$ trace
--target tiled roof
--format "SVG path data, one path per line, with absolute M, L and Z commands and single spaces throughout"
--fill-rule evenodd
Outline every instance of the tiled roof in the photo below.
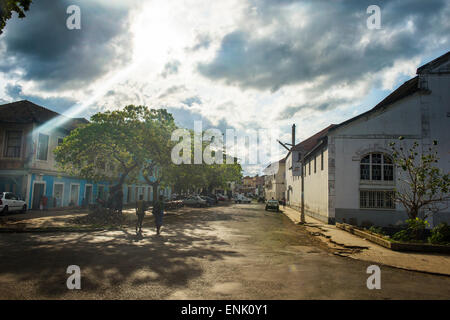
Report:
M 19 123 L 23 124 L 30 123 L 44 123 L 54 118 L 58 117 L 66 117 L 53 111 L 33 103 L 27 100 L 23 100 L 16 102 L 0 105 L 0 123 Z M 77 126 L 84 123 L 88 123 L 88 120 L 81 118 L 67 118 L 68 120 L 63 126 L 65 129 L 70 130 L 74 129 Z
M 337 125 L 332 124 L 327 127 L 323 129 L 307 139 L 296 145 L 291 149 L 295 151 L 300 151 L 302 150 L 307 152 L 312 150 L 318 143 L 320 138 L 326 135 L 330 129 L 336 126 Z

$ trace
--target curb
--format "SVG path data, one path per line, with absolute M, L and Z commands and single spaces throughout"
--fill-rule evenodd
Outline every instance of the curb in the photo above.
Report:
M 416 272 L 433 275 L 441 276 L 450 277 L 450 274 L 435 272 L 423 270 L 414 269 L 403 267 L 381 263 L 377 261 L 368 260 L 364 260 L 350 255 L 346 256 L 342 256 L 340 257 L 346 258 L 350 258 L 354 260 L 371 263 L 375 263 L 378 265 L 403 270 L 412 272 Z

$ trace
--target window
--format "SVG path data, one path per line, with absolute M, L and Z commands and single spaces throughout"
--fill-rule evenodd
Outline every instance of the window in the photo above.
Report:
M 367 155 L 361 159 L 360 166 L 360 180 L 385 181 L 393 181 L 393 163 L 392 158 L 384 154 L 378 153 L 374 153 Z
M 63 142 L 64 138 L 58 138 L 57 141 L 57 145 L 60 146 Z
M 366 208 L 389 209 L 395 209 L 395 202 L 393 201 L 394 191 L 379 190 L 360 190 L 360 208 Z
M 324 168 L 324 150 L 322 150 L 321 153 L 321 170 L 325 169 Z
M 38 141 L 37 158 L 39 160 L 47 160 L 49 136 L 44 134 L 39 133 Z
M 309 168 L 308 169 L 308 174 L 311 175 L 311 161 L 309 161 L 308 164 Z
M 22 135 L 22 131 L 6 131 L 6 137 L 5 141 L 6 143 L 4 151 L 4 157 L 13 158 L 20 158 L 21 154 Z
M 317 157 L 315 155 L 314 160 L 314 173 L 316 173 L 316 161 Z

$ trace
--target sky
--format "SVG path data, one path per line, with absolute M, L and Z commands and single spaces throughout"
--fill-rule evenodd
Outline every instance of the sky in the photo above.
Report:
M 57 0 L 34 0 L 25 19 L 11 18 L 0 36 L 0 104 L 25 99 L 69 116 L 89 118 L 93 113 L 121 108 L 129 104 L 168 109 L 181 127 L 194 128 L 194 121 L 203 121 L 203 128 L 232 129 L 239 135 L 249 135 L 256 130 L 266 129 L 274 140 L 257 145 L 258 150 L 270 150 L 269 162 L 280 159 L 286 152 L 274 139 L 290 142 L 292 124 L 297 124 L 296 144 L 331 124 L 337 124 L 370 109 L 401 84 L 414 76 L 418 67 L 448 51 L 450 47 L 450 2 L 445 0 L 394 0 L 390 1 L 338 0 L 332 1 L 310 0 L 225 0 L 221 1 L 179 0 Z M 65 24 L 70 15 L 66 11 L 71 4 L 79 6 L 81 13 L 81 29 L 69 30 Z M 379 5 L 381 21 L 380 29 L 368 29 L 366 20 L 373 14 L 366 11 L 370 5 Z M 244 174 L 260 174 L 267 163 L 244 164 Z

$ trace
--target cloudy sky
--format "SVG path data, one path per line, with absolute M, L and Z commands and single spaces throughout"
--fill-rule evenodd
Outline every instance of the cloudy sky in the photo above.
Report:
M 195 0 L 130 0 L 34 0 L 26 19 L 10 19 L 0 39 L 0 103 L 26 99 L 61 113 L 87 118 L 95 112 L 120 108 L 128 104 L 144 104 L 150 107 L 170 109 L 180 126 L 192 128 L 195 120 L 203 120 L 203 128 L 234 129 L 240 134 L 264 128 L 283 141 L 290 142 L 290 127 L 294 122 L 297 126 L 297 143 L 332 123 L 339 123 L 371 108 L 394 89 L 415 75 L 415 68 L 450 50 L 450 2 L 445 0 L 339 1 L 303 0 L 225 0 L 221 1 Z M 81 10 L 81 30 L 67 30 L 67 7 L 77 4 Z M 367 29 L 367 7 L 376 4 L 381 8 L 381 29 Z M 245 173 L 256 174 L 262 165 L 247 165 Z M 275 159 L 283 154 L 282 148 L 272 155 Z

